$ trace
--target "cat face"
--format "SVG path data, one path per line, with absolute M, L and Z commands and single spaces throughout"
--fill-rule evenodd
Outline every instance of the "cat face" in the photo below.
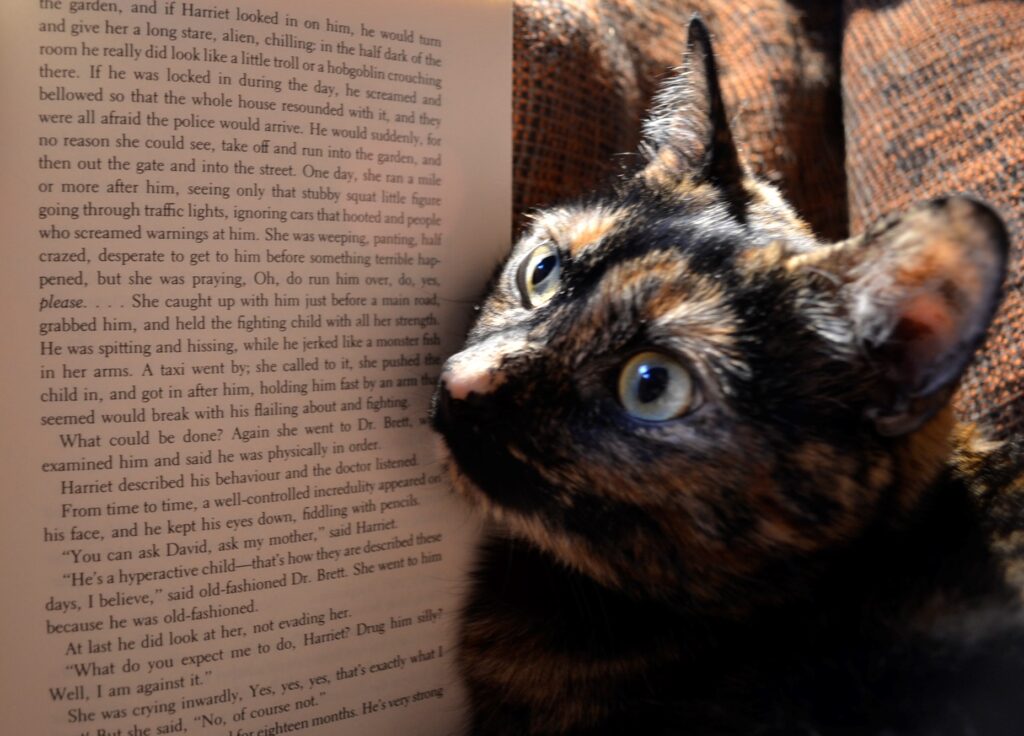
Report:
M 719 611 L 773 596 L 795 564 L 852 540 L 881 516 L 908 513 L 945 458 L 950 417 L 944 406 L 996 303 L 1007 245 L 1001 222 L 985 207 L 964 197 L 935 201 L 843 244 L 820 245 L 774 190 L 747 177 L 727 128 L 707 32 L 694 22 L 684 72 L 665 87 L 647 127 L 644 167 L 607 195 L 538 214 L 496 277 L 463 350 L 447 362 L 435 400 L 434 426 L 443 437 L 455 487 L 516 534 L 608 586 Z

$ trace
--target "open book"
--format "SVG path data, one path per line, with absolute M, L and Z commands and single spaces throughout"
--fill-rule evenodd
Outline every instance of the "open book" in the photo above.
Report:
M 443 358 L 458 346 L 473 300 L 508 242 L 510 194 L 511 9 L 494 0 L 254 1 L 15 0 L 0 8 L 2 51 L 4 389 L 3 456 L 3 731 L 30 736 L 97 736 L 457 733 L 461 693 L 451 665 L 452 624 L 476 529 L 448 488 L 425 417 Z

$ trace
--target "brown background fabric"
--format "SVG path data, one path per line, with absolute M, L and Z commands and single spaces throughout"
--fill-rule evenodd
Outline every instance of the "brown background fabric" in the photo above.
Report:
M 919 200 L 950 193 L 970 192 L 995 205 L 1009 224 L 1014 249 L 1005 302 L 985 348 L 968 374 L 957 403 L 964 417 L 983 420 L 1001 435 L 1024 429 L 1024 67 L 1024 3 L 1014 0 L 523 0 L 516 0 L 514 60 L 514 204 L 517 228 L 528 210 L 584 194 L 612 175 L 638 147 L 640 123 L 659 80 L 680 62 L 689 18 L 698 11 L 712 30 L 727 108 L 738 141 L 753 172 L 777 185 L 824 241 L 858 232 L 873 219 Z
M 957 404 L 964 415 L 994 427 L 1000 435 L 1024 432 L 1024 128 L 1024 2 L 1010 1 L 948 0 L 846 1 L 842 52 L 842 87 L 851 229 L 856 232 L 873 219 L 922 199 L 953 193 L 971 193 L 995 206 L 1007 223 L 1012 241 L 1011 266 L 1002 307 L 989 333 L 987 342 L 962 384 Z
M 757 174 L 780 185 L 789 200 L 824 237 L 839 238 L 846 233 L 846 199 L 841 122 L 836 72 L 839 46 L 839 5 L 830 2 L 771 0 L 576 0 L 518 0 L 515 6 L 514 87 L 515 154 L 514 209 L 519 213 L 589 191 L 616 170 L 616 161 L 638 149 L 640 125 L 658 81 L 681 62 L 689 18 L 698 11 L 712 29 L 729 115 L 747 160 Z

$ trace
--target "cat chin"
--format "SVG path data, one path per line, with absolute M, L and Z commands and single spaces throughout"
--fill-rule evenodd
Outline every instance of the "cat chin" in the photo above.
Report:
M 717 600 L 718 590 L 696 591 L 681 587 L 679 579 L 672 575 L 659 575 L 657 581 L 645 581 L 635 575 L 640 567 L 636 564 L 624 564 L 623 560 L 610 560 L 602 556 L 587 539 L 551 525 L 540 514 L 527 514 L 502 505 L 496 501 L 464 472 L 443 438 L 438 435 L 437 456 L 443 467 L 447 469 L 452 487 L 489 526 L 494 536 L 511 538 L 524 542 L 546 554 L 552 561 L 609 589 L 644 598 L 670 602 L 683 599 L 685 607 L 692 606 L 695 601 L 691 594 L 707 598 L 705 602 Z

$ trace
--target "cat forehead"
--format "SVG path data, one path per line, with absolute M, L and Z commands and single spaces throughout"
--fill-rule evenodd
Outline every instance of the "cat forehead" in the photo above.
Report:
M 631 217 L 630 208 L 609 204 L 584 207 L 569 207 L 546 210 L 534 216 L 533 226 L 525 241 L 528 248 L 536 242 L 551 242 L 573 257 L 580 257 L 587 249 L 595 249 L 603 243 L 606 237 L 620 230 Z
M 612 254 L 634 255 L 643 250 L 671 248 L 686 256 L 698 256 L 709 248 L 719 253 L 742 248 L 747 242 L 743 228 L 731 218 L 724 204 L 714 201 L 678 201 L 632 196 L 619 200 L 550 209 L 534 216 L 533 225 L 518 247 L 523 256 L 539 243 L 552 244 L 571 259 L 581 262 L 596 262 Z
M 732 373 L 745 373 L 738 361 L 740 327 L 722 278 L 730 268 L 725 262 L 741 244 L 741 231 L 703 213 L 693 215 L 684 210 L 613 202 L 553 209 L 538 214 L 528 235 L 520 242 L 511 264 L 511 272 L 516 274 L 533 249 L 541 245 L 556 247 L 570 263 L 566 285 L 571 298 L 556 299 L 551 310 L 532 317 L 523 314 L 517 301 L 503 289 L 491 297 L 494 311 L 485 312 L 479 324 L 486 329 L 504 329 L 525 319 L 530 326 L 531 340 L 552 347 L 571 364 L 581 356 L 611 354 L 639 340 L 679 354 L 703 354 L 716 370 L 723 366 Z M 501 303 L 514 308 L 510 311 L 500 309 Z

